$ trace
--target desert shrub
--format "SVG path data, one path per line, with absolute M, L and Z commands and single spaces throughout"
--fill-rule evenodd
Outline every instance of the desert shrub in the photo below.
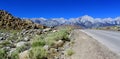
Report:
M 19 53 L 24 51 L 28 49 L 28 46 L 24 46 L 26 45 L 19 47 L 16 48 L 16 51 L 20 52 Z
M 11 53 L 10 59 L 19 59 L 19 53 L 20 53 L 28 49 L 28 47 L 26 46 L 20 46 L 22 47 L 17 47 L 16 50 Z
M 16 46 L 9 41 L 10 40 L 6 40 L 0 43 L 0 48 L 6 47 L 10 46 L 8 47 L 14 47 Z
M 17 51 L 12 52 L 11 57 L 11 59 L 19 59 L 19 55 L 18 57 L 19 51 L 15 50 Z
M 4 42 L 0 43 L 0 45 L 5 46 L 10 46 L 11 43 L 10 42 L 6 40 L 7 41 L 2 41 Z
M 5 50 L 1 49 L 0 50 L 0 59 L 6 59 L 6 57 L 7 55 Z
M 0 45 L 0 50 L 3 46 L 4 45 Z
M 0 29 L 0 32 L 6 33 L 7 32 L 11 32 L 5 29 Z
M 30 59 L 45 59 L 47 56 L 47 52 L 44 48 L 40 47 L 35 47 L 33 48 L 29 51 L 29 53 Z
M 68 39 L 68 34 L 70 34 L 66 31 L 68 30 L 60 30 L 57 32 L 48 34 L 47 37 L 50 37 L 54 40 L 58 41 L 59 40 Z
M 38 40 L 34 40 L 32 43 L 32 47 L 43 46 L 46 44 L 45 40 L 44 39 L 40 39 Z
M 40 36 L 42 35 L 37 35 L 39 36 L 35 36 L 33 39 L 35 40 L 32 40 L 31 45 L 33 47 L 41 46 L 41 47 L 45 45 L 46 43 L 44 39 L 44 35 Z
M 20 30 L 10 30 L 10 34 L 11 32 L 14 36 L 15 35 L 20 32 L 22 31 Z
M 54 45 L 55 42 L 59 40 L 66 40 L 64 41 L 68 40 L 68 35 L 70 34 L 66 31 L 68 30 L 59 30 L 58 32 L 54 32 L 48 33 L 44 39 L 45 40 L 47 45 L 51 46 Z
M 11 36 L 6 40 L 14 40 L 18 38 L 15 36 Z
M 67 40 L 68 38 L 69 32 L 68 34 L 67 30 L 60 30 L 60 31 L 56 33 L 58 40 Z
M 11 30 L 11 32 L 10 30 L 11 36 L 8 37 L 7 40 L 12 41 L 18 42 L 21 41 L 22 37 L 22 35 L 18 35 L 18 32 L 19 34 L 20 30 L 19 31 L 15 30 Z
M 36 36 L 33 38 L 35 40 L 32 40 L 31 45 L 32 45 L 32 49 L 29 51 L 29 55 L 31 59 L 45 59 L 48 55 L 47 51 L 42 47 L 45 45 L 53 46 L 54 45 L 56 41 L 61 40 L 67 40 L 68 38 L 69 33 L 66 29 L 62 30 L 64 29 L 60 30 L 56 32 L 50 32 L 47 34 L 40 35 Z M 69 55 L 71 52 L 70 50 L 70 52 Z
M 56 41 L 61 40 L 68 40 L 68 37 L 69 33 L 67 29 L 62 29 L 56 32 L 51 32 L 47 34 L 44 34 L 36 36 L 33 38 L 35 40 L 32 40 L 32 45 L 31 43 L 32 47 L 40 46 L 44 46 L 46 44 L 50 46 L 54 44 Z
M 52 40 L 55 39 L 51 37 L 47 37 L 46 40 L 46 44 L 50 46 L 54 45 L 55 41 L 56 40 Z
M 45 38 L 44 35 L 40 36 L 39 34 L 37 37 L 36 35 L 33 39 L 35 40 L 32 40 L 31 44 L 32 48 L 29 52 L 30 59 L 43 59 L 47 57 L 47 52 L 43 47 L 46 43 L 47 42 L 43 39 Z
M 72 49 L 68 49 L 67 51 L 67 55 L 70 56 L 71 56 L 75 53 L 74 52 Z

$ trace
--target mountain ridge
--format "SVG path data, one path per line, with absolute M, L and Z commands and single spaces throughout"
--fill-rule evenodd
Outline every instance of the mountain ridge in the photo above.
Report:
M 77 25 L 87 28 L 101 27 L 108 26 L 113 26 L 120 25 L 120 17 L 112 18 L 94 18 L 90 16 L 86 15 L 84 16 L 83 16 L 76 18 L 64 19 L 66 18 L 49 18 L 51 19 L 43 18 L 28 18 L 28 19 L 33 21 L 33 22 L 41 24 L 46 26 L 51 27 L 62 25 Z M 25 19 L 27 19 L 26 17 Z

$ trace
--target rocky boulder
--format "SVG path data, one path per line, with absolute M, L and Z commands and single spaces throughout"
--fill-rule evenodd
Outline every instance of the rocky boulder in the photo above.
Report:
M 56 42 L 55 42 L 53 46 L 55 48 L 62 47 L 64 45 L 64 41 L 60 40 Z
M 19 41 L 16 45 L 16 47 L 20 47 L 25 45 L 27 43 L 23 41 L 20 42 Z
M 30 59 L 29 56 L 29 50 L 27 50 L 25 51 L 20 53 L 19 55 L 19 59 Z

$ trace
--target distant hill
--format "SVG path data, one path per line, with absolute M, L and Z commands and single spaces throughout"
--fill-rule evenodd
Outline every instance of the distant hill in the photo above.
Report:
M 24 20 L 13 16 L 9 13 L 7 11 L 1 10 L 0 11 L 0 29 L 5 29 L 10 30 L 11 29 L 15 30 L 28 29 L 33 29 L 44 28 L 44 26 L 42 25 L 36 24 L 33 22 L 29 20 Z

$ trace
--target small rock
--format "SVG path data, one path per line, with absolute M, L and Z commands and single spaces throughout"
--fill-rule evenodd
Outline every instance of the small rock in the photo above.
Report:
M 52 32 L 57 32 L 57 30 L 53 30 Z
M 16 45 L 16 47 L 20 47 L 24 45 L 25 45 L 26 42 L 18 42 Z
M 65 55 L 61 55 L 60 58 L 61 59 L 65 59 Z
M 0 37 L 0 40 L 4 40 L 4 38 L 2 37 Z
M 23 29 L 21 33 L 19 34 L 24 35 L 26 30 L 27 29 Z
M 55 56 L 54 57 L 55 59 L 59 59 L 59 57 Z
M 7 33 L 6 32 L 5 37 L 9 37 L 10 35 L 11 34 Z
M 58 50 L 54 48 L 50 48 L 50 51 L 48 52 L 53 53 L 57 53 Z
M 35 31 L 35 34 L 39 34 L 38 35 L 42 34 L 42 30 L 38 29 Z
M 24 39 L 25 41 L 29 41 L 30 39 L 27 35 Z
M 31 35 L 35 34 L 39 34 L 38 35 L 42 33 L 42 30 L 38 29 L 31 29 L 29 30 L 24 30 L 20 33 L 23 35 L 28 34 L 33 34 Z
M 47 28 L 42 31 L 45 32 L 52 30 L 51 29 L 51 28 Z
M 49 47 L 48 45 L 45 45 L 43 48 L 48 51 Z
M 61 47 L 63 46 L 64 42 L 61 40 L 57 41 L 55 44 L 56 48 Z
M 3 47 L 2 49 L 6 51 L 10 51 L 10 47 Z
M 6 47 L 5 49 L 10 50 L 10 47 Z

